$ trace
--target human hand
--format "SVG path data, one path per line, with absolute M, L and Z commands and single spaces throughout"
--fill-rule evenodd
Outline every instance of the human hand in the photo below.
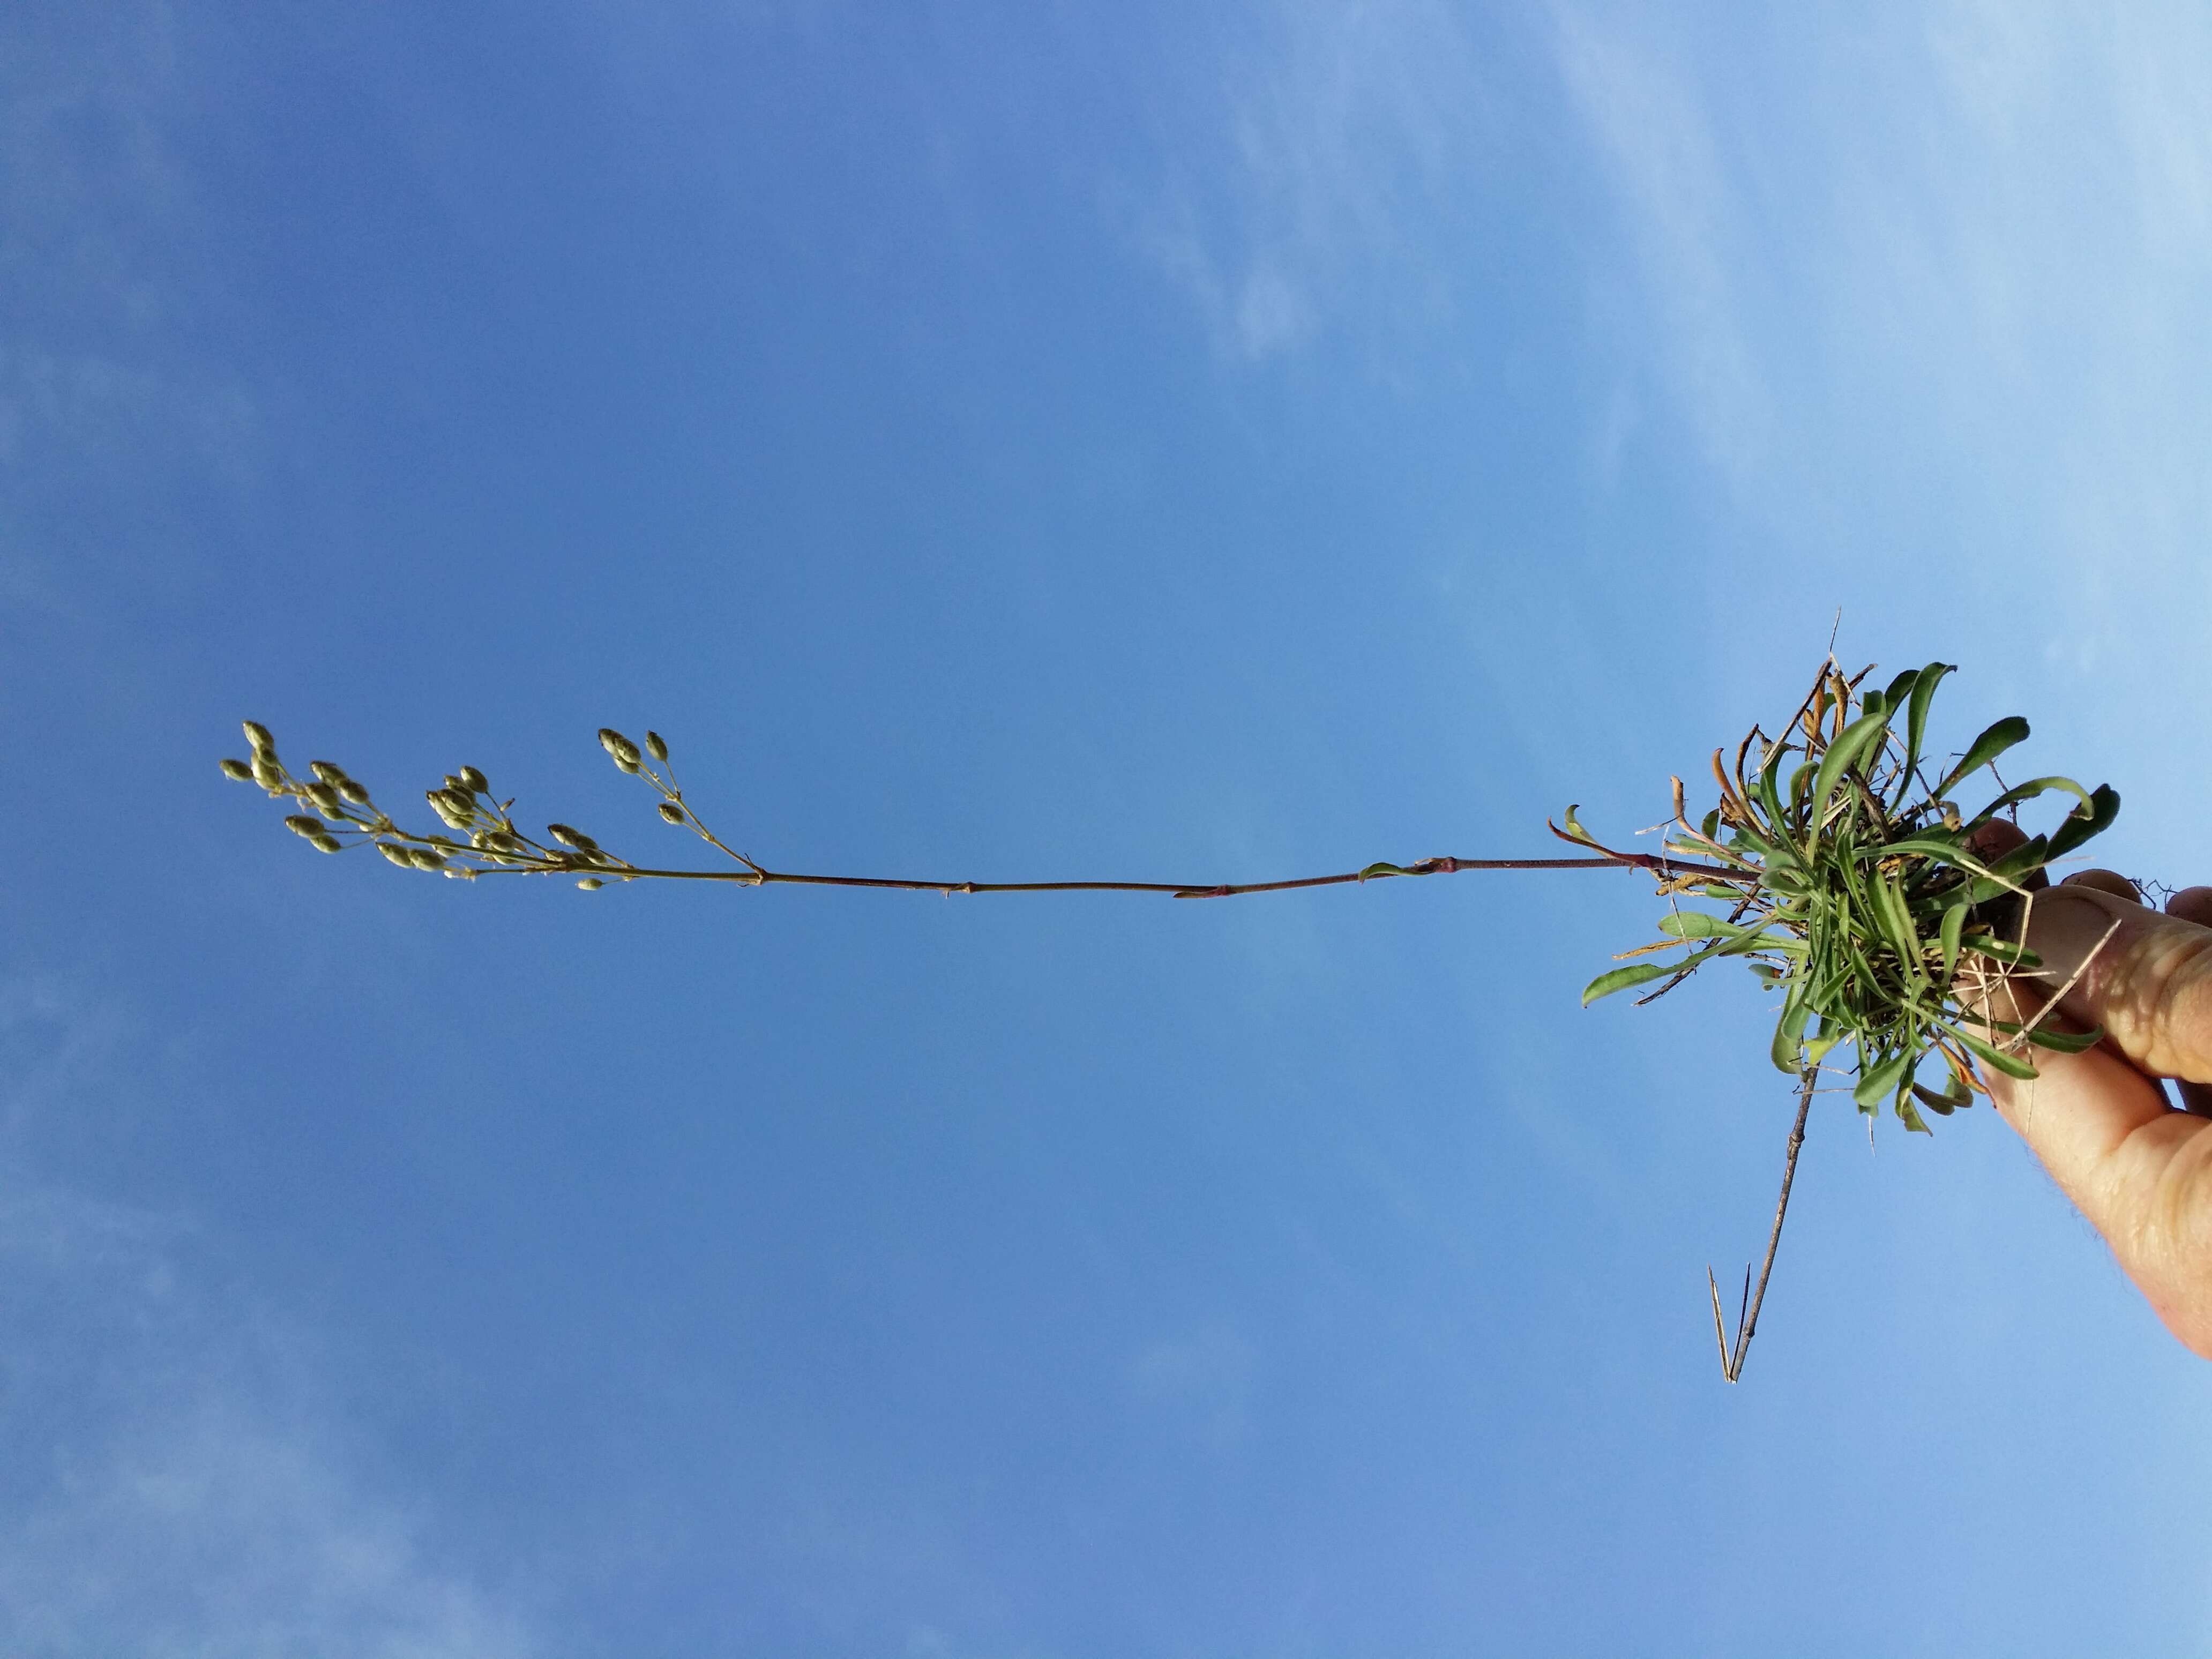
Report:
M 1989 1011 L 1996 1019 L 2027 1020 L 2044 1006 L 2032 982 L 2039 980 L 2045 996 L 2080 972 L 2051 1017 L 2104 1029 L 2104 1042 L 2076 1055 L 2032 1048 L 2038 1079 L 2021 1081 L 1982 1067 L 1994 1104 L 2107 1244 L 2166 1327 L 2196 1353 L 2212 1359 L 2212 887 L 2196 886 L 2172 896 L 2162 915 L 2142 905 L 2132 884 L 2110 871 L 2089 870 L 2033 895 L 2023 943 L 2043 959 L 2037 975 L 1991 992 Z M 1993 859 L 2025 839 L 2014 827 L 1999 822 L 1977 837 L 1978 851 Z M 2173 1109 L 2158 1079 L 2176 1079 L 2184 1109 Z

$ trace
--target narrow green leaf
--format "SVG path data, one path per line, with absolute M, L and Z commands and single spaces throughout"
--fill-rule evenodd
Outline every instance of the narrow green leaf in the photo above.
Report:
M 1677 972 L 1680 965 L 1645 963 L 1620 968 L 1599 975 L 1586 987 L 1582 998 L 1583 1006 L 1586 1007 L 1597 1000 L 1620 991 Z
M 1940 933 L 1944 978 L 1947 985 L 1954 971 L 1964 927 L 1970 907 L 1963 901 L 1952 905 L 1945 911 Z
M 1949 1078 L 1948 1089 L 1940 1094 L 1916 1083 L 1911 1085 L 1911 1092 L 1922 1103 L 1940 1115 L 1948 1116 L 1960 1108 L 1970 1105 L 1972 1098 L 1972 1092 L 1962 1086 L 1954 1075 Z
M 2096 1046 L 2103 1038 L 2104 1033 L 2101 1025 L 2084 1033 L 2071 1033 L 2057 1031 L 2039 1025 L 2029 1032 L 2028 1040 L 2031 1044 L 2061 1053 L 2073 1054 L 2083 1052 Z
M 1944 676 L 1954 670 L 1954 665 L 1933 661 L 1919 672 L 1911 690 L 1907 716 L 1906 759 L 1898 799 L 1902 799 L 1911 787 L 1913 773 L 1923 750 L 1927 720 L 1936 687 Z
M 1362 869 L 1358 873 L 1358 878 L 1362 881 L 1381 877 L 1402 876 L 1409 873 L 1406 869 L 1387 861 L 1378 861 Z
M 1757 923 L 1733 923 L 1705 913 L 1692 911 L 1677 911 L 1661 918 L 1657 931 L 1671 938 L 1683 939 L 1732 937 L 1747 930 L 1756 930 Z
M 1924 857 L 1955 867 L 1978 870 L 1984 867 L 1956 843 L 1945 839 L 1924 836 L 1917 836 L 1887 843 L 1869 847 L 1861 857 L 1870 860 L 1909 856 Z
M 1922 670 L 1907 670 L 1898 675 L 1882 695 L 1883 704 L 1893 713 L 1903 703 L 1912 690 L 1919 678 Z
M 1939 783 L 1933 793 L 1939 797 L 1948 795 L 1955 784 L 2027 738 L 2031 732 L 2027 722 L 2021 716 L 2009 716 L 1995 722 L 1976 738 L 1959 763 Z
M 1581 823 L 1577 816 L 1577 804 L 1568 805 L 1563 816 L 1565 826 L 1569 834 L 1578 840 L 1593 844 L 1594 841 Z
M 1908 1096 L 1900 1093 L 1894 1104 L 1895 1113 L 1909 1132 L 1932 1134 L 1932 1131 L 1920 1117 Z
M 2043 965 L 2039 954 L 2021 945 L 2000 939 L 1990 934 L 1979 933 L 1961 938 L 1961 948 L 1984 956 L 2001 963 L 2030 971 L 2039 970 Z
M 1823 757 L 1813 787 L 1812 813 L 1815 824 L 1822 818 L 1835 787 L 1848 769 L 1857 763 L 1871 747 L 1878 744 L 1889 722 L 1888 710 L 1881 709 L 1862 715 L 1845 727 Z
M 2107 785 L 2100 785 L 2092 793 L 2087 811 L 2076 808 L 2051 836 L 2049 856 L 2055 860 L 2107 829 L 2116 818 L 2120 803 L 2118 794 Z
M 1992 820 L 2001 811 L 2046 793 L 2057 791 L 2071 793 L 2083 805 L 2080 810 L 2095 811 L 2093 795 L 2073 779 L 2053 775 L 2031 780 L 2008 790 L 1984 806 L 1967 827 L 1971 830 Z M 2112 803 L 2117 809 L 2117 796 Z
M 1870 1071 L 1865 1073 L 1853 1091 L 1854 1101 L 1863 1109 L 1876 1109 L 1883 1099 L 1897 1092 L 1901 1079 L 1917 1056 L 1909 1049 L 1879 1063 Z
M 1770 1053 L 1778 1070 L 1794 1075 L 1800 1070 L 1799 1055 L 1802 1036 L 1813 1012 L 1803 996 L 1802 981 L 1792 985 L 1778 1020 Z
M 2016 1079 L 2031 1079 L 2038 1075 L 2033 1064 L 2020 1057 L 2000 1050 L 1981 1038 L 1948 1022 L 1938 1022 L 1945 1030 L 1962 1043 L 1971 1053 L 2001 1073 Z

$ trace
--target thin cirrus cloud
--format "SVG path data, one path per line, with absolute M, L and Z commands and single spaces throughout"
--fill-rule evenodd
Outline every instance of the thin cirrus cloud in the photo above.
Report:
M 53 984 L 20 980 L 0 988 L 0 1048 L 9 1079 L 0 1146 L 0 1320 L 12 1334 L 0 1382 L 0 1463 L 9 1471 L 0 1514 L 0 1646 L 10 1654 L 320 1654 L 353 1659 L 520 1659 L 539 1649 L 523 1614 L 434 1555 L 422 1514 L 370 1491 L 349 1467 L 342 1416 L 327 1405 L 327 1376 L 293 1332 L 261 1309 L 249 1285 L 208 1261 L 188 1217 L 91 1197 L 52 1177 L 33 1149 L 52 1115 L 145 1092 L 128 1073 L 126 1026 Z

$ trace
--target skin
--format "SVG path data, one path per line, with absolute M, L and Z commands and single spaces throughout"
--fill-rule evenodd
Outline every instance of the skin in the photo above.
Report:
M 2039 1079 L 2018 1081 L 1982 1067 L 1992 1101 L 2061 1188 L 2105 1238 L 2118 1261 L 2173 1335 L 2200 1356 L 2212 1359 L 2212 886 L 2176 893 L 2163 914 L 2145 907 L 2127 879 L 2106 870 L 2087 870 L 2034 895 L 2023 942 L 2045 958 L 2043 974 L 1990 992 L 1987 1009 L 1998 1019 L 2031 1018 L 2083 960 L 2088 963 L 2049 1018 L 2061 1029 L 2104 1028 L 2105 1042 L 2077 1055 L 2033 1049 Z M 1996 857 L 2024 838 L 2011 824 L 1996 823 L 1978 839 L 1986 856 Z M 2160 1079 L 2175 1079 L 2182 1106 L 2177 1110 Z

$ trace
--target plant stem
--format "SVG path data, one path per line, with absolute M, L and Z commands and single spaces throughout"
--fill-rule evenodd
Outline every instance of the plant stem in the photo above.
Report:
M 740 872 L 665 870 L 619 865 L 574 866 L 576 871 L 614 879 L 635 878 L 693 879 L 756 886 L 775 884 L 806 884 L 969 894 L 1003 892 L 1105 891 L 1158 893 L 1181 898 L 1209 898 L 1359 883 L 1399 876 L 1423 876 L 1473 871 L 1626 868 L 1644 870 L 1667 876 L 1736 882 L 1755 882 L 1757 872 L 1630 853 L 1601 858 L 1474 860 L 1440 856 L 1401 867 L 1395 866 L 1281 881 L 1235 884 L 1079 881 L 1005 883 L 836 876 L 778 872 L 756 867 Z
M 1719 1340 L 1724 1376 L 1731 1384 L 1739 1380 L 1776 1256 L 1818 1074 L 1817 1065 L 1804 1070 L 1796 1117 L 1787 1144 L 1785 1164 L 1775 1217 L 1755 1289 L 1741 1314 L 1733 1354 L 1725 1338 L 1717 1285 L 1709 1268 L 1709 1286 L 1711 1290 L 1717 1337 Z

